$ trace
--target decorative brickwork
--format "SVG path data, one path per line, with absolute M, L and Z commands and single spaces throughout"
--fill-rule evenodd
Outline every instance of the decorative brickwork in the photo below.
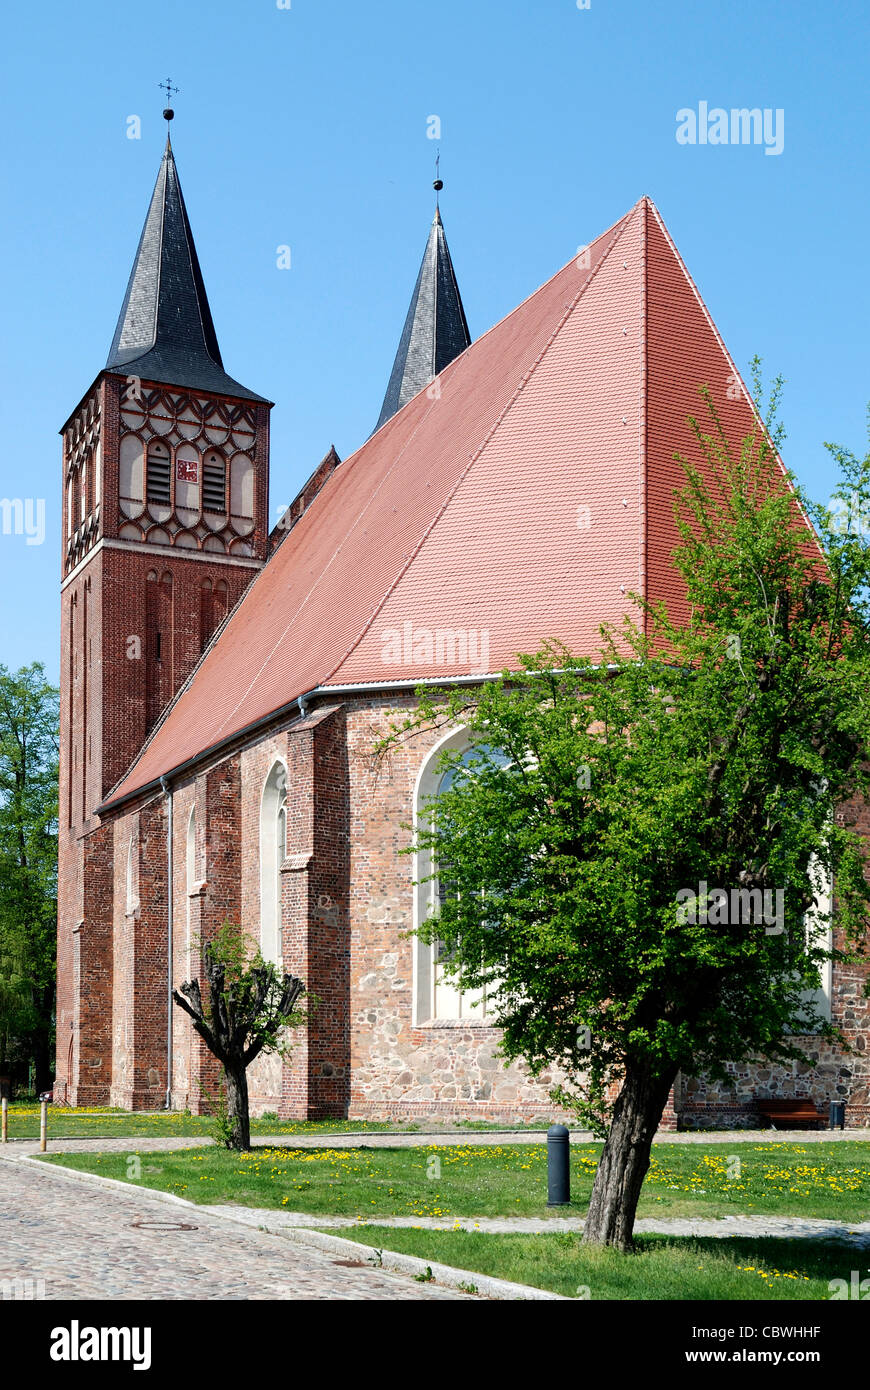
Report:
M 64 518 L 62 614 L 57 1059 L 56 1084 L 59 1097 L 103 1104 L 111 1091 L 115 1103 L 147 1108 L 164 1103 L 166 1091 L 166 902 L 155 898 L 158 871 L 165 873 L 165 826 L 139 840 L 137 867 L 144 884 L 140 916 L 127 917 L 118 904 L 130 837 L 118 848 L 114 866 L 114 913 L 107 885 L 113 874 L 112 828 L 127 821 L 100 823 L 95 812 L 133 761 L 174 695 L 188 678 L 217 625 L 236 604 L 263 563 L 268 543 L 268 406 L 234 402 L 200 392 L 193 395 L 142 385 L 139 400 L 124 400 L 125 379 L 104 373 L 64 429 Z M 145 489 L 144 475 L 131 485 L 128 459 L 123 482 L 120 451 L 135 422 L 145 451 L 149 439 L 164 438 L 172 456 L 199 445 L 227 451 L 227 518 L 213 516 L 194 530 L 196 544 L 187 545 L 181 495 L 173 490 L 171 516 L 142 502 L 135 525 L 130 516 L 139 504 L 119 493 Z M 234 484 L 233 465 L 250 462 L 250 475 Z M 188 906 L 178 909 L 186 937 Z

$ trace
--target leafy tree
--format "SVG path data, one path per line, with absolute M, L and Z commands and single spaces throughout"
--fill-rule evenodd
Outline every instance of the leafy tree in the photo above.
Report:
M 46 681 L 42 664 L 36 663 L 12 673 L 0 665 L 0 1072 L 34 1059 L 38 1091 L 51 1084 L 54 1016 L 57 902 L 58 730 L 58 691 Z
M 674 500 L 681 542 L 673 558 L 689 597 L 685 620 L 632 595 L 640 613 L 617 630 L 603 626 L 600 653 L 575 656 L 553 642 L 475 693 L 418 691 L 418 708 L 380 745 L 380 755 L 425 727 L 466 725 L 474 752 L 442 755 L 454 774 L 417 829 L 414 847 L 428 852 L 449 888 L 420 935 L 445 944 L 441 969 L 463 990 L 487 989 L 507 1058 L 524 1058 L 534 1074 L 559 1065 L 566 1079 L 553 1095 L 605 1138 L 585 1227 L 586 1240 L 628 1249 L 652 1140 L 678 1070 L 727 1080 L 727 1062 L 805 1060 L 795 1035 L 838 1036 L 817 1004 L 824 961 L 855 962 L 865 955 L 868 889 L 863 848 L 849 800 L 867 794 L 870 775 L 863 759 L 870 724 L 869 553 L 859 525 L 843 525 L 843 516 L 870 516 L 870 461 L 831 447 L 842 474 L 836 509 L 811 505 L 788 487 L 778 457 L 777 382 L 767 418 L 735 450 L 726 437 L 708 391 L 706 428 L 691 420 L 699 458 L 680 460 L 686 480 Z M 837 930 L 832 947 L 824 885 L 830 872 L 837 886 Z M 801 502 L 816 524 L 819 542 L 803 518 Z
M 252 957 L 241 927 L 225 921 L 216 937 L 204 947 L 203 960 L 208 991 L 205 1001 L 197 979 L 181 984 L 180 991 L 173 991 L 174 1002 L 192 1019 L 194 1028 L 224 1068 L 228 1125 L 226 1147 L 239 1150 L 250 1150 L 250 1124 L 246 1069 L 261 1052 L 286 1055 L 289 1046 L 282 1038 L 283 1029 L 296 1027 L 305 1020 L 303 1012 L 295 1007 L 305 988 L 301 979 L 285 974 L 282 979 L 273 963 L 264 961 L 258 950 Z

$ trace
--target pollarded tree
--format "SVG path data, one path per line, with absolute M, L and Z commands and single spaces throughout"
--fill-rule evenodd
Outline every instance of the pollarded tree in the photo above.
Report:
M 381 744 L 381 754 L 425 727 L 466 725 L 475 753 L 442 755 L 455 774 L 419 826 L 415 838 L 450 886 L 420 935 L 444 943 L 443 971 L 463 990 L 487 989 L 507 1058 L 524 1058 L 534 1074 L 559 1065 L 567 1079 L 554 1096 L 605 1137 L 586 1222 L 585 1239 L 628 1249 L 652 1140 L 678 1070 L 727 1080 L 727 1062 L 803 1059 L 796 1034 L 837 1035 L 817 1004 L 823 962 L 858 960 L 866 950 L 867 888 L 863 845 L 845 805 L 870 785 L 863 757 L 870 730 L 869 557 L 863 534 L 824 507 L 812 508 L 818 544 L 782 474 L 773 415 L 733 453 L 706 392 L 709 408 L 710 430 L 691 422 L 710 485 L 697 466 L 683 460 L 686 481 L 676 500 L 681 545 L 673 558 L 688 591 L 690 617 L 682 623 L 636 599 L 647 621 L 603 632 L 601 653 L 580 659 L 553 643 L 476 692 L 419 693 L 418 709 Z M 837 450 L 848 517 L 870 516 L 870 462 Z M 826 888 L 832 873 L 837 892 L 837 948 L 832 947 Z
M 183 983 L 173 994 L 174 1001 L 192 1019 L 194 1028 L 224 1068 L 229 1129 L 226 1142 L 228 1148 L 246 1151 L 250 1149 L 250 1125 L 246 1070 L 259 1054 L 273 1052 L 286 1055 L 287 1043 L 281 1039 L 285 1029 L 299 1026 L 305 1017 L 297 1005 L 304 991 L 303 981 L 286 973 L 282 979 L 273 963 L 264 961 L 259 951 L 251 957 L 241 928 L 226 921 L 216 936 L 204 946 L 203 961 L 208 990 L 204 1000 L 198 979 Z

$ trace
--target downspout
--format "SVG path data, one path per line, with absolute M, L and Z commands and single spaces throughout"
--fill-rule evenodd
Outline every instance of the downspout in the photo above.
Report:
M 167 1020 L 167 1083 L 164 1109 L 171 1110 L 173 1051 L 173 912 L 174 907 L 173 878 L 173 793 L 168 780 L 165 776 L 161 778 L 161 787 L 168 800 L 167 833 Z

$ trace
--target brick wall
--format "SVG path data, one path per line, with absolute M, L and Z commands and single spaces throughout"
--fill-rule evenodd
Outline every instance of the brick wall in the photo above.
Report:
M 252 1113 L 275 1109 L 282 1117 L 412 1118 L 550 1121 L 561 1117 L 546 1093 L 560 1078 L 552 1071 L 533 1081 L 522 1062 L 505 1067 L 498 1053 L 499 1032 L 483 1019 L 432 1019 L 414 1014 L 414 862 L 401 852 L 409 842 L 415 783 L 437 735 L 417 734 L 376 770 L 370 755 L 391 719 L 409 710 L 413 698 L 391 696 L 323 707 L 265 733 L 238 752 L 177 786 L 174 792 L 174 982 L 201 974 L 200 946 L 227 920 L 240 922 L 256 941 L 260 930 L 260 812 L 264 783 L 278 758 L 287 769 L 288 809 L 287 855 L 280 871 L 283 969 L 300 975 L 317 1001 L 308 1026 L 294 1035 L 290 1059 L 260 1058 L 249 1073 Z M 162 1106 L 166 1083 L 166 799 L 161 796 L 91 832 L 78 842 L 85 868 L 62 887 L 68 914 L 80 913 L 85 925 L 64 944 L 63 964 L 82 1030 L 59 1029 L 58 1055 L 74 1036 L 74 1065 L 103 1060 L 90 1070 L 97 1088 L 111 1079 L 111 1101 L 138 1109 Z M 855 1047 L 848 1057 L 818 1039 L 804 1039 L 805 1064 L 732 1068 L 734 1087 L 680 1076 L 663 1119 L 664 1127 L 754 1124 L 758 1096 L 811 1096 L 823 1111 L 830 1099 L 845 1099 L 849 1125 L 870 1122 L 867 1040 L 870 1005 L 862 996 L 863 968 L 839 967 L 834 974 L 833 1015 Z M 173 1104 L 202 1109 L 201 1091 L 214 1092 L 219 1069 L 178 1008 L 174 1011 Z M 126 862 L 132 838 L 138 910 L 127 912 Z M 196 850 L 191 883 L 186 856 L 189 816 L 196 807 Z M 870 834 L 870 814 L 861 808 L 861 826 Z
M 362 1118 L 426 1117 L 495 1120 L 563 1118 L 546 1093 L 560 1078 L 550 1071 L 534 1082 L 522 1062 L 506 1067 L 496 1051 L 500 1034 L 490 1025 L 479 1021 L 413 1019 L 414 941 L 405 935 L 413 926 L 413 859 L 400 852 L 411 840 L 407 827 L 412 819 L 414 790 L 420 767 L 440 734 L 420 734 L 390 754 L 389 764 L 376 773 L 370 760 L 374 743 L 386 732 L 390 721 L 412 707 L 413 697 L 356 701 L 347 711 L 350 789 L 351 955 L 351 1076 L 350 1115 Z

